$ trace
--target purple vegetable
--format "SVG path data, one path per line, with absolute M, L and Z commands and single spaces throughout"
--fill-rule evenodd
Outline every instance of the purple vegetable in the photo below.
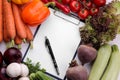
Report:
M 4 53 L 3 57 L 6 64 L 9 64 L 13 62 L 17 62 L 20 63 L 22 59 L 22 54 L 20 50 L 14 47 L 10 47 L 12 48 L 8 48 Z
M 82 64 L 83 65 L 86 63 L 92 62 L 94 59 L 95 61 L 95 59 L 97 55 L 97 50 L 94 48 L 90 46 L 86 45 L 80 45 L 78 49 L 78 57 Z
M 70 65 L 70 66 L 66 72 L 66 74 L 67 80 L 88 80 L 88 74 L 86 68 L 81 65 L 75 64 L 77 63 L 72 62 Z M 71 66 L 72 64 L 72 68 Z

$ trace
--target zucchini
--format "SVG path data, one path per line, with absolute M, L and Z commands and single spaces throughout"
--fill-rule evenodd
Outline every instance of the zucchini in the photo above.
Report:
M 103 78 L 102 76 L 101 80 L 117 80 L 119 74 L 120 62 L 120 58 L 119 60 L 120 56 L 120 53 L 117 45 L 113 45 L 112 48 L 112 52 L 109 63 L 104 74 L 103 73 Z
M 98 51 L 96 59 L 93 64 L 91 68 L 90 74 L 89 75 L 88 80 L 100 80 L 101 77 L 106 67 L 108 62 L 111 55 L 111 50 L 112 52 L 111 47 L 109 44 L 105 44 L 101 46 Z

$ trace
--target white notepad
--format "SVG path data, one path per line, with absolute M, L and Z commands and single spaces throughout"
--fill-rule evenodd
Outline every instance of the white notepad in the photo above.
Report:
M 54 11 L 55 10 L 51 9 L 50 8 L 51 14 L 47 20 L 43 23 L 41 25 L 34 39 L 33 43 L 34 47 L 33 49 L 29 49 L 24 60 L 25 62 L 26 58 L 28 58 L 32 59 L 33 62 L 40 62 L 42 68 L 45 68 L 47 72 L 62 79 L 65 77 L 65 74 L 70 62 L 72 59 L 79 44 L 81 39 L 80 38 L 79 27 L 80 27 L 85 24 L 82 23 L 82 22 L 78 25 L 76 25 L 60 18 L 54 15 Z M 60 74 L 61 75 L 57 75 L 57 74 L 54 67 L 51 57 L 45 45 L 45 36 L 47 36 L 49 38 L 53 52 L 59 68 Z M 69 17 L 70 18 L 67 17 L 67 19 L 74 19 Z M 67 15 L 61 15 L 65 17 Z

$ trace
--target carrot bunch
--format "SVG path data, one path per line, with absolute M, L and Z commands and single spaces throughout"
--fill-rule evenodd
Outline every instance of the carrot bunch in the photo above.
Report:
M 31 43 L 33 39 L 33 35 L 31 30 L 29 26 L 24 23 L 21 17 L 21 9 L 18 7 L 19 6 L 11 2 L 9 2 L 6 0 L 0 0 L 0 42 L 4 41 L 5 43 L 9 44 L 8 47 L 11 47 L 17 45 L 20 47 L 18 48 L 22 48 L 19 46 L 24 42 L 24 43 L 26 42 Z

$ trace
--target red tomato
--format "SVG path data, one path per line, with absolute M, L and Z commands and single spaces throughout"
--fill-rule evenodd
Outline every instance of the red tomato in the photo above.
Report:
M 72 12 L 78 12 L 80 10 L 81 6 L 80 2 L 76 1 L 71 1 L 69 5 L 70 8 Z
M 71 0 L 62 0 L 62 3 L 65 4 L 69 4 Z
M 83 4 L 89 8 L 91 8 L 92 4 L 93 3 L 89 0 L 84 0 L 83 3 Z
M 94 15 L 98 13 L 99 9 L 97 8 L 93 8 L 95 7 L 91 8 L 89 12 L 91 14 L 89 15 Z
M 83 20 L 85 20 L 89 15 L 89 11 L 86 9 L 81 9 L 78 13 L 79 18 Z
M 100 7 L 105 5 L 106 4 L 106 0 L 93 0 L 93 2 L 96 6 Z

